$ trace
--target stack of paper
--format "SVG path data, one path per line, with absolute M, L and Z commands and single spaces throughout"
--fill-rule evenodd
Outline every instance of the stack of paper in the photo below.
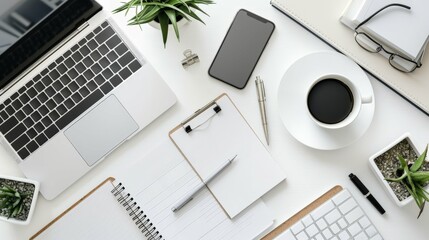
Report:
M 425 0 L 352 0 L 344 12 L 340 20 L 344 24 L 354 30 L 356 26 L 383 7 L 393 3 L 398 3 L 410 6 L 410 10 L 400 7 L 390 7 L 379 13 L 367 23 L 362 26 L 360 30 L 366 33 L 376 40 L 384 47 L 409 58 L 415 61 L 419 61 L 427 45 L 429 30 L 429 15 L 427 12 L 429 9 L 429 1 Z

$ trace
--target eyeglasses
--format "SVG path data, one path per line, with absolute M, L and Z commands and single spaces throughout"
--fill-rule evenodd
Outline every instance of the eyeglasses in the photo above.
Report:
M 355 29 L 355 40 L 358 44 L 361 47 L 367 51 L 373 53 L 377 53 L 383 51 L 389 55 L 389 62 L 391 66 L 398 70 L 402 72 L 409 73 L 422 66 L 423 65 L 419 62 L 414 61 L 405 56 L 402 56 L 398 53 L 394 53 L 386 49 L 380 44 L 366 33 L 357 31 L 359 28 L 379 13 L 387 8 L 396 6 L 408 9 L 411 7 L 401 4 L 389 4 L 376 12 L 370 16 L 365 20 L 358 25 Z

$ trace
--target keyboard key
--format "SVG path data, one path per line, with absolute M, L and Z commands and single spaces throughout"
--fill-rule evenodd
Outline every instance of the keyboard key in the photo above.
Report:
M 119 85 L 122 81 L 122 79 L 117 75 L 114 76 L 109 80 L 111 84 L 115 87 Z
M 105 67 L 109 66 L 110 62 L 107 57 L 102 57 L 104 58 L 101 58 L 98 62 L 102 68 L 107 68 Z
M 373 237 L 376 233 L 377 235 L 377 230 L 373 227 L 375 226 L 371 226 L 366 229 L 365 230 L 365 231 L 369 237 Z
M 83 63 L 79 62 L 81 63 L 78 63 L 75 67 L 76 71 L 79 73 L 81 73 L 85 71 L 86 69 L 86 68 Z
M 349 224 L 351 224 L 358 219 L 364 215 L 364 214 L 360 208 L 356 208 L 354 209 L 345 216 L 346 219 Z
M 97 85 L 99 86 L 103 84 L 104 84 L 105 80 L 105 78 L 100 74 L 98 75 L 94 78 L 94 79 Z
M 34 122 L 31 118 L 32 117 L 27 117 L 23 122 L 26 127 L 29 128 L 33 126 Z
M 83 39 L 78 42 L 79 46 L 80 46 L 84 45 L 87 41 L 84 37 Z
M 89 41 L 90 40 L 94 37 L 94 32 L 93 34 L 92 32 L 88 34 L 85 38 L 85 39 Z
M 97 62 L 101 57 L 100 53 L 96 50 L 94 50 L 90 55 L 94 62 Z
M 353 236 L 357 235 L 362 230 L 360 226 L 356 221 L 355 223 L 354 223 L 347 228 L 348 232 Z M 374 230 L 375 232 L 375 227 Z
M 37 98 L 42 104 L 48 100 L 48 96 L 43 92 L 41 93 L 37 96 Z
M 1 111 L 0 113 L 0 117 L 5 120 L 8 119 L 9 115 L 5 112 L 7 111 Z
M 50 71 L 47 69 L 45 69 L 41 71 L 40 75 L 44 76 L 45 75 Z M 36 78 L 35 81 L 37 81 Z
M 41 104 L 36 98 L 30 101 L 30 105 L 33 109 L 37 109 Z
M 81 101 L 82 100 L 82 96 L 79 96 L 81 95 L 77 92 L 75 93 L 71 96 L 71 97 L 75 103 L 77 103 Z
M 84 77 L 88 80 L 90 80 L 94 77 L 94 73 L 89 69 L 83 73 Z
M 124 54 L 127 50 L 128 52 L 128 49 L 124 43 L 122 43 L 118 45 L 115 49 L 116 53 L 120 56 Z
M 109 62 L 114 62 L 120 57 L 115 53 L 117 52 L 112 51 L 108 53 L 107 56 L 107 58 L 111 61 Z
M 43 116 L 45 116 L 49 111 L 47 107 L 45 106 L 41 106 L 38 110 L 39 113 Z
M 323 230 L 324 229 L 328 226 L 326 222 L 322 217 L 321 219 L 319 219 L 316 223 L 319 229 Z
M 101 44 L 111 37 L 113 35 L 115 35 L 115 33 L 111 27 L 110 26 L 106 28 L 101 32 L 95 36 L 95 40 L 100 44 Z
M 8 115 L 12 115 L 16 112 L 15 111 L 12 106 L 8 105 L 10 106 L 6 107 L 5 111 L 6 111 Z
M 77 71 L 73 68 L 74 69 L 70 69 L 67 73 L 67 75 L 71 78 L 69 79 L 74 79 L 79 75 Z
M 71 51 L 75 52 L 78 48 L 79 50 L 79 48 L 78 44 L 76 44 L 71 47 Z
M 109 50 L 105 44 L 102 44 L 102 45 L 98 47 L 98 51 L 99 51 L 101 55 L 104 55 L 108 53 L 109 51 Z
M 58 64 L 62 62 L 63 62 L 64 58 L 65 57 L 61 56 L 58 58 L 57 59 L 55 62 Z
M 106 94 L 112 90 L 113 88 L 111 84 L 107 82 L 101 86 L 100 89 L 102 90 L 104 94 Z
M 28 89 L 29 88 L 34 84 L 34 80 L 30 80 L 30 81 L 26 83 L 25 87 Z
M 56 104 L 57 105 L 63 102 L 64 101 L 64 97 L 59 93 L 57 93 L 53 98 Z
M 54 90 L 58 92 L 59 91 L 63 88 L 63 84 L 59 81 L 55 81 L 52 86 L 54 87 L 52 88 L 56 89 Z
M 29 156 L 30 153 L 24 148 L 22 149 L 19 151 L 18 150 L 18 154 L 22 160 L 23 159 L 24 159 Z
M 14 100 L 16 101 L 12 102 L 12 105 L 14 109 L 18 110 L 24 105 L 18 100 Z
M 102 70 L 101 66 L 97 63 L 96 63 L 92 65 L 91 69 L 93 73 L 98 73 Z
M 22 86 L 18 91 L 19 94 L 23 94 L 25 92 L 26 88 L 25 86 Z
M 49 111 L 55 108 L 57 105 L 53 99 L 50 99 L 50 100 L 46 102 L 45 106 L 49 109 Z
M 112 63 L 110 66 L 110 70 L 111 68 L 112 72 L 116 72 L 115 73 L 120 71 L 122 68 L 117 62 Z
M 67 67 L 68 68 L 70 69 L 71 68 L 75 65 L 75 63 L 71 57 L 67 58 L 64 62 L 64 63 Z
M 101 91 L 100 90 L 96 90 L 86 98 L 67 113 L 60 118 L 56 123 L 59 129 L 62 129 L 75 119 L 81 114 L 103 97 L 103 95 Z
M 88 46 L 90 50 L 92 50 L 96 49 L 98 44 L 96 44 L 98 43 L 93 40 L 95 39 L 90 40 L 87 44 L 87 46 Z
M 87 46 L 83 46 L 79 51 L 83 56 L 87 56 L 90 52 L 90 50 Z
M 333 209 L 332 211 L 325 216 L 325 220 L 327 221 L 328 225 L 330 225 L 338 220 L 341 216 L 340 212 L 336 209 Z
M 45 87 L 42 82 L 37 82 L 34 86 L 34 88 L 38 91 L 36 92 L 40 92 L 43 91 Z
M 313 224 L 313 220 L 310 215 L 305 216 L 302 220 L 302 224 L 303 222 L 304 226 L 308 227 L 309 226 L 312 224 Z
M 305 232 L 306 231 L 303 231 L 301 232 L 297 235 L 296 236 L 297 239 L 300 240 L 308 240 L 309 239 Z
M 59 77 L 60 77 L 60 75 L 57 70 L 53 69 L 55 70 L 52 70 L 49 74 L 50 78 L 55 80 L 56 79 Z
M 323 236 L 319 233 L 319 235 L 318 233 L 315 237 L 315 240 L 325 240 Z
M 23 93 L 19 98 L 20 101 L 25 104 L 26 103 L 30 100 L 30 99 L 26 93 Z
M 33 78 L 33 81 L 35 82 L 41 79 L 42 76 L 39 74 L 37 75 Z
M 90 92 L 86 86 L 83 86 L 80 90 L 79 88 L 79 92 L 81 96 L 85 98 L 88 94 L 89 95 Z
M 336 234 L 341 230 L 337 224 L 335 223 L 334 223 L 330 226 L 330 230 L 335 234 Z
M 56 65 L 55 61 L 54 63 L 53 61 L 48 67 L 49 70 L 52 70 Z
M 58 113 L 56 113 L 58 112 L 54 110 L 50 112 L 49 115 L 50 119 L 53 121 L 55 121 L 60 117 Z
M 5 137 L 9 143 L 13 142 L 16 139 L 22 134 L 25 132 L 26 128 L 24 124 L 22 123 L 21 123 L 17 125 L 5 135 Z
M 19 95 L 16 91 L 14 94 L 12 94 L 10 98 L 12 101 L 16 99 Z
M 44 131 L 46 132 L 44 132 L 48 139 L 52 138 L 55 134 L 59 132 L 59 130 L 55 124 L 52 125 L 48 128 Z
M 71 55 L 71 51 L 69 50 L 67 51 L 63 54 L 64 58 L 66 58 L 70 56 Z
M 66 87 L 61 90 L 61 94 L 64 98 L 68 98 L 71 94 L 71 91 Z
M 73 108 L 75 104 L 73 101 L 74 100 L 68 99 L 64 102 L 64 105 L 69 109 Z
M 45 117 L 41 120 L 41 121 L 44 126 L 47 127 L 52 123 L 52 120 L 47 116 Z
M 335 208 L 335 205 L 331 202 L 333 201 L 328 201 L 316 209 L 312 212 L 311 211 L 311 216 L 316 220 L 322 217 Z
M 36 90 L 32 87 L 31 88 L 27 90 L 27 93 L 30 98 L 32 98 L 36 96 L 37 94 Z
M 39 133 L 41 133 L 45 128 L 41 122 L 39 122 L 35 124 L 33 128 Z
M 95 90 L 97 87 L 97 85 L 94 80 L 90 80 L 92 81 L 88 82 L 88 84 L 86 85 L 91 92 Z
M 114 49 L 120 42 L 121 44 L 121 39 L 116 35 L 112 36 L 106 43 L 106 44 L 110 49 Z
M 27 130 L 26 134 L 28 135 L 30 139 L 32 139 L 36 137 L 37 135 L 37 133 L 35 129 L 34 128 L 30 128 L 32 129 Z
M 83 59 L 83 57 L 80 52 L 75 52 L 72 56 L 73 60 L 76 62 L 78 62 Z
M 298 221 L 298 222 L 294 224 L 291 228 L 292 232 L 296 235 L 303 230 L 304 230 L 304 225 L 300 222 L 302 221 Z
M 108 79 L 113 76 L 113 74 L 111 70 L 109 69 L 105 69 L 102 73 L 103 77 L 106 79 Z
M 94 63 L 92 59 L 90 58 L 92 57 L 87 56 L 87 57 L 83 59 L 83 61 L 84 65 L 88 68 Z
M 53 81 L 50 76 L 46 76 L 44 77 L 43 77 L 41 81 L 45 86 L 50 86 L 48 85 L 52 84 Z
M 383 238 L 378 234 L 376 235 L 369 240 L 383 240 Z
M 136 58 L 129 52 L 126 53 L 126 54 L 121 57 L 118 61 L 121 66 L 124 67 L 134 60 Z
M 352 198 L 350 198 L 347 200 L 339 206 L 339 211 L 340 209 L 341 213 L 345 214 L 349 212 L 351 210 L 357 206 L 357 205 L 356 201 Z
M 309 237 L 311 238 L 317 234 L 319 232 L 317 228 L 313 223 L 312 225 L 311 225 L 305 229 L 306 232 Z
M 57 69 L 60 74 L 64 74 L 67 70 L 66 66 L 62 63 L 58 66 L 57 65 Z
M 25 114 L 28 115 L 33 112 L 33 108 L 28 104 L 26 104 L 22 109 Z
M 26 116 L 22 110 L 19 110 L 15 115 L 15 117 L 19 120 L 17 121 L 22 121 L 25 117 Z
M 132 73 L 131 72 L 128 68 L 124 68 L 119 74 L 122 78 L 122 79 L 126 80 Z
M 57 92 L 51 87 L 47 87 L 49 88 L 45 89 L 44 93 L 49 97 L 51 97 Z
M 333 235 L 331 231 L 330 232 L 329 228 L 326 228 L 326 229 L 322 231 L 322 233 L 326 239 L 330 239 Z
M 141 68 L 141 64 L 137 61 L 139 60 L 134 60 L 133 62 L 129 64 L 129 68 L 130 68 L 132 72 L 136 72 L 137 70 Z
M 67 75 L 63 75 L 60 79 L 60 81 L 64 86 L 70 83 L 71 81 L 70 77 Z
M 35 138 L 35 140 L 39 146 L 42 146 L 48 139 L 43 133 L 39 135 Z
M 365 228 L 369 226 L 370 224 L 370 223 L 369 219 L 365 216 L 359 220 L 359 224 L 360 224 L 362 228 Z
M 38 150 L 38 145 L 34 139 L 33 141 L 29 142 L 26 146 L 26 147 L 29 151 L 31 153 L 35 151 L 37 148 Z
M 0 129 L 1 133 L 5 134 L 18 124 L 18 120 L 13 116 L 11 116 L 8 120 L 4 122 L 0 125 Z
M 346 232 L 348 231 L 342 231 L 338 236 L 340 240 L 348 240 L 350 239 L 350 235 Z
M 354 239 L 355 240 L 368 240 L 368 238 L 364 232 L 361 232 L 361 233 L 355 236 Z
M 38 122 L 42 117 L 38 111 L 35 111 L 35 112 L 31 114 L 31 118 L 34 122 Z
M 105 28 L 110 25 L 108 23 L 107 21 L 104 21 L 101 25 L 102 28 Z
M 67 111 L 67 109 L 64 104 L 62 104 L 56 108 L 57 112 L 61 115 L 65 114 Z
M 5 107 L 6 106 L 10 104 L 11 103 L 11 99 L 6 99 L 4 102 Z

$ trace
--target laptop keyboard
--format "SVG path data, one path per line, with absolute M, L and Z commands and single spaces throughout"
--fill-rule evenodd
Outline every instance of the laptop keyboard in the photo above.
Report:
M 0 105 L 0 131 L 22 159 L 26 158 L 86 110 L 124 81 L 133 73 L 140 69 L 142 65 L 133 54 L 107 21 L 105 21 L 58 58 Z
M 277 240 L 306 240 L 310 239 L 319 240 L 347 240 L 351 239 L 360 240 L 383 240 L 383 238 L 370 220 L 348 190 L 344 189 L 322 205 L 311 212 L 274 239 Z

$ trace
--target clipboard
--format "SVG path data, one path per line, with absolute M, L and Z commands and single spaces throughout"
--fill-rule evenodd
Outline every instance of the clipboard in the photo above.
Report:
M 340 185 L 336 185 L 328 191 L 308 205 L 274 229 L 269 233 L 262 238 L 261 240 L 271 240 L 278 236 L 286 230 L 288 229 L 296 223 L 315 209 L 320 206 L 331 198 L 338 193 L 344 189 Z
M 169 135 L 174 144 L 191 166 L 201 180 L 205 179 L 227 160 L 237 156 L 235 161 L 206 186 L 230 218 L 233 218 L 274 187 L 285 179 L 285 175 L 276 161 L 272 158 L 270 154 L 228 95 L 224 93 L 207 104 L 170 131 Z

